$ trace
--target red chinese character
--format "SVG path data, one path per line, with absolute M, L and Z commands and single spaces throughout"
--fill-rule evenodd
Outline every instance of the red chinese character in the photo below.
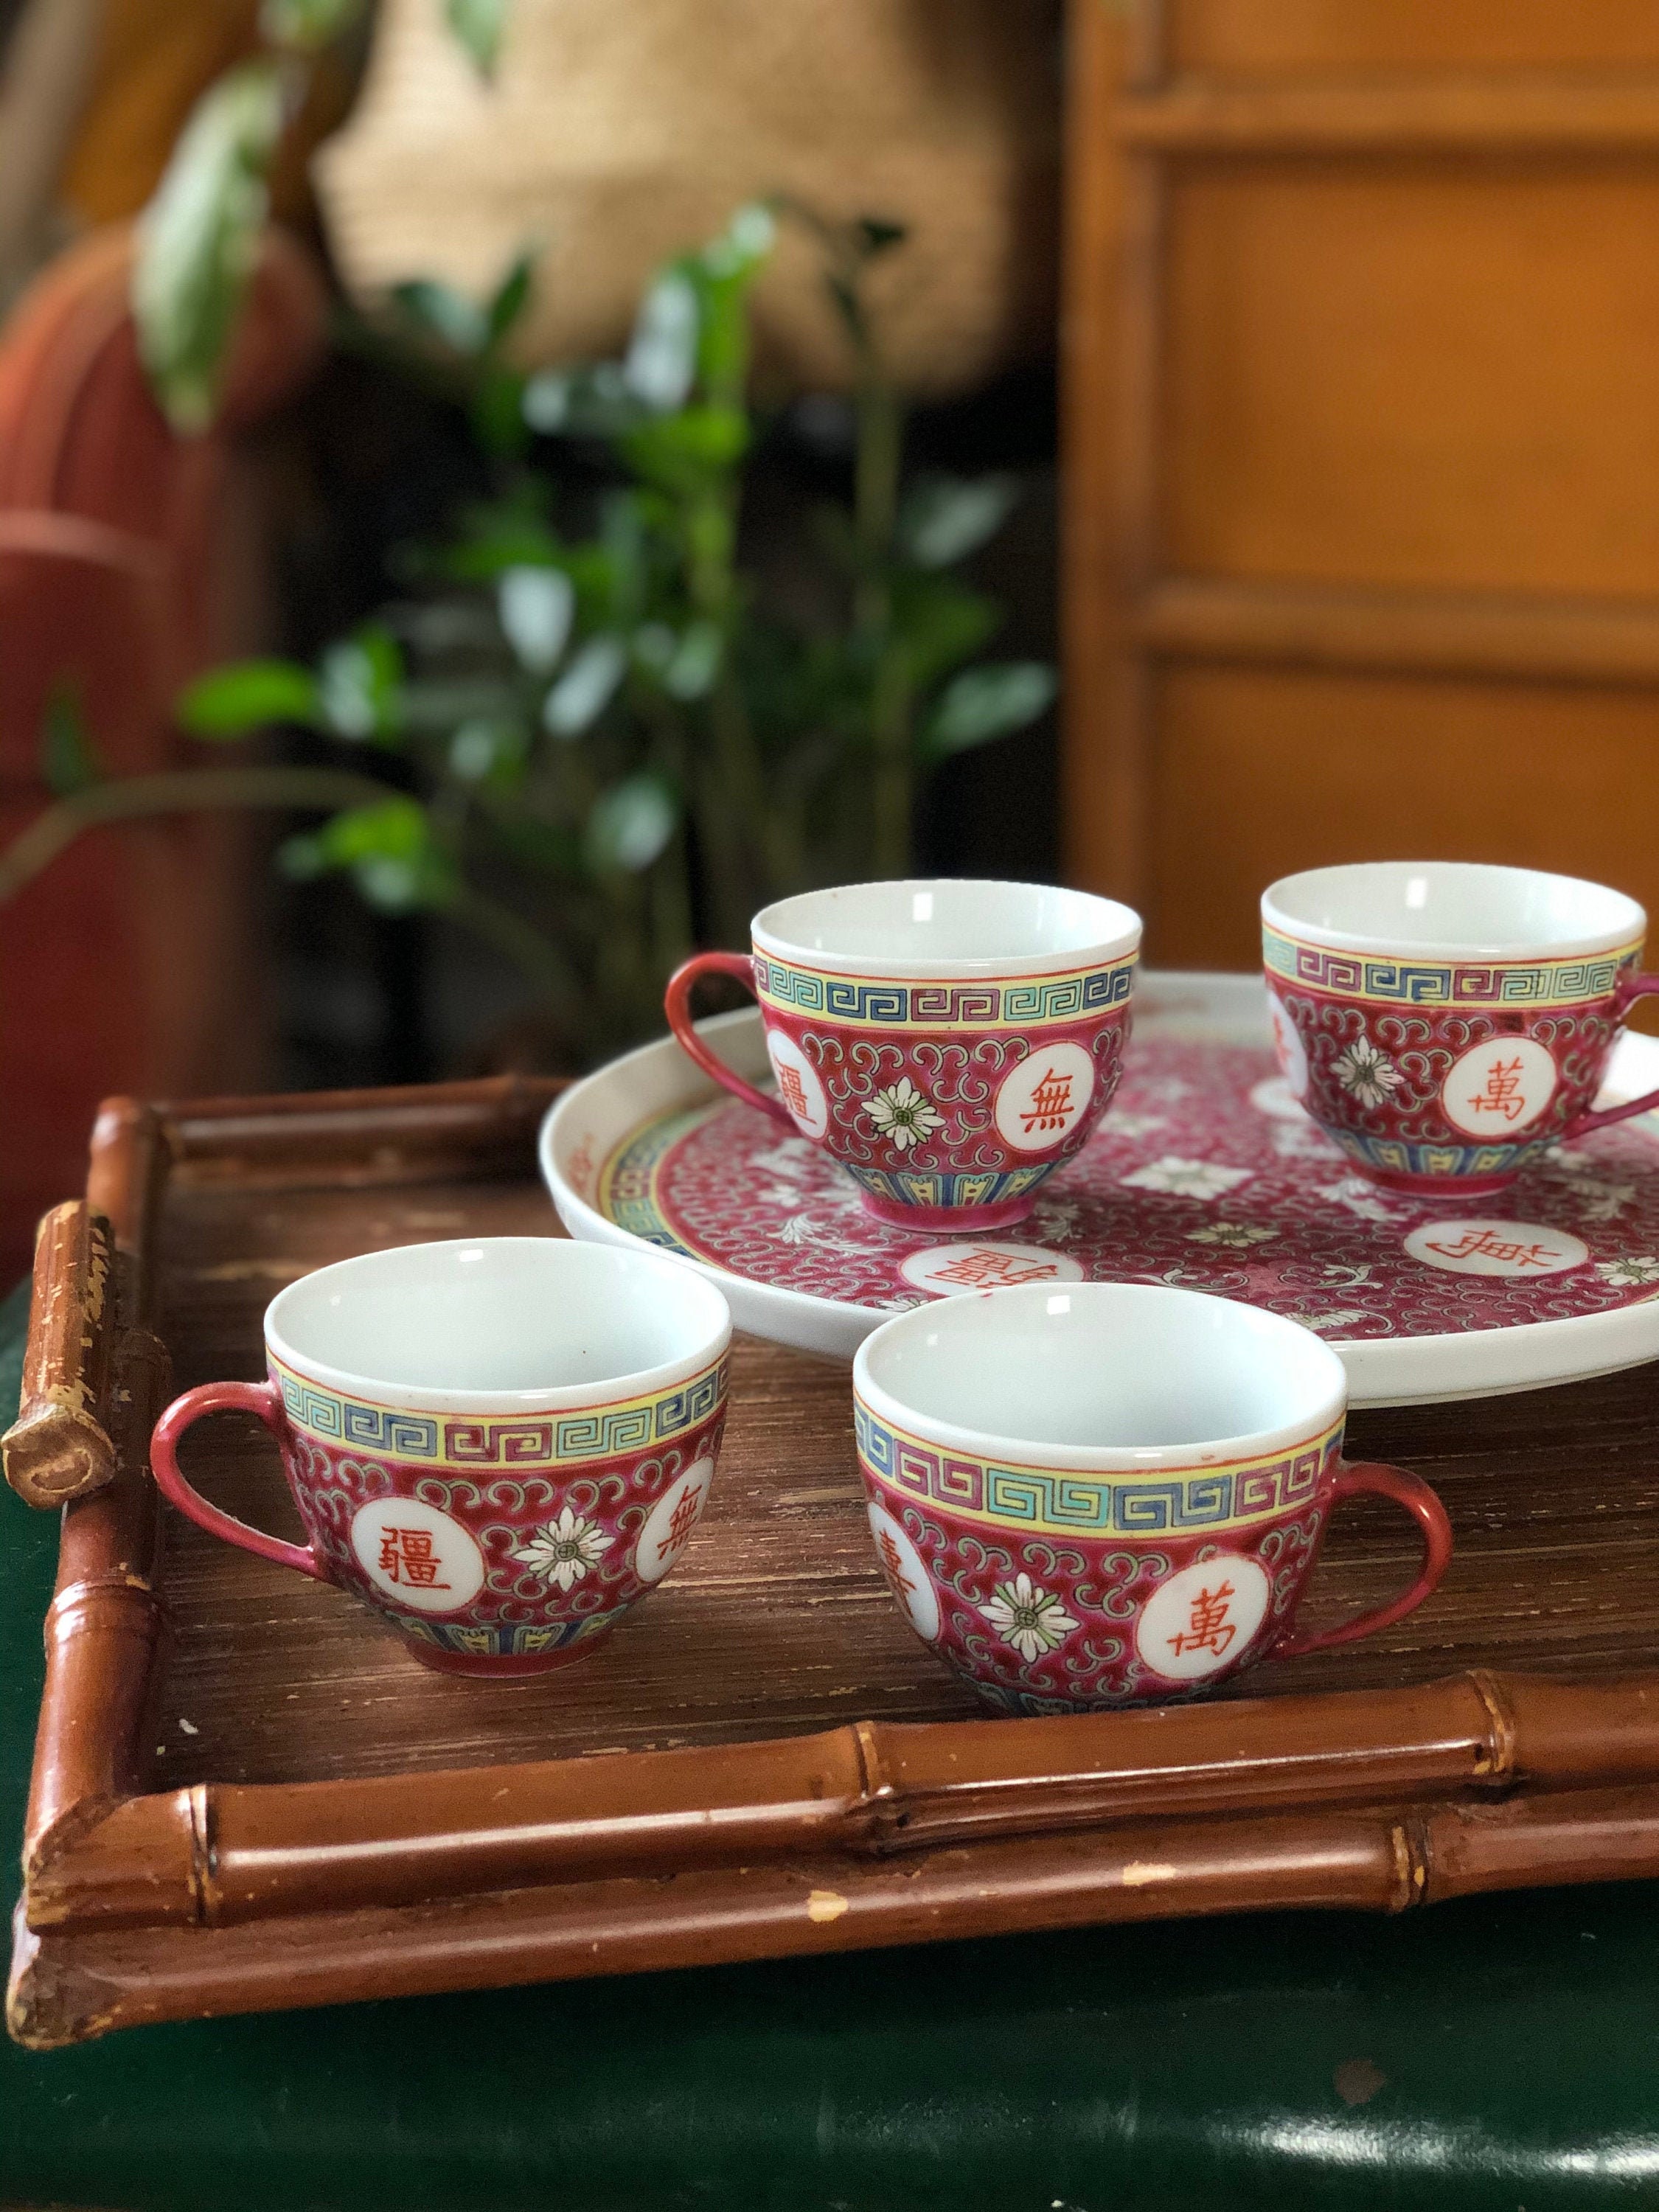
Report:
M 702 1488 L 694 1483 L 683 1491 L 674 1507 L 666 1532 L 657 1541 L 657 1554 L 659 1560 L 678 1551 L 689 1535 L 697 1518 L 702 1498 Z
M 1176 1655 L 1208 1649 L 1219 1657 L 1236 1638 L 1236 1626 L 1227 1620 L 1228 1604 L 1235 1594 L 1230 1583 L 1224 1581 L 1214 1592 L 1201 1588 L 1193 1603 L 1188 1630 L 1167 1640 Z
M 434 1554 L 433 1534 L 423 1529 L 382 1526 L 379 1568 L 391 1581 L 413 1587 L 447 1589 L 452 1586 L 437 1579 L 441 1562 Z
M 1493 1062 L 1488 1072 L 1484 1092 L 1471 1097 L 1468 1102 L 1476 1113 L 1490 1112 L 1498 1114 L 1507 1121 L 1513 1122 L 1526 1109 L 1527 1102 L 1522 1089 L 1522 1062 L 1518 1055 L 1506 1065 L 1500 1058 Z
M 778 1086 L 783 1103 L 793 1114 L 803 1119 L 811 1119 L 811 1111 L 799 1071 L 793 1064 L 782 1063 L 777 1068 Z
M 895 1538 L 890 1530 L 883 1528 L 878 1534 L 878 1547 L 892 1586 L 904 1598 L 915 1589 L 914 1581 L 904 1572 L 904 1565 Z
M 1015 1255 L 981 1248 L 966 1252 L 945 1266 L 930 1273 L 933 1283 L 955 1285 L 977 1289 L 1003 1287 L 1052 1279 L 1058 1273 L 1054 1264 L 1026 1260 Z
M 1484 1256 L 1524 1269 L 1528 1267 L 1547 1269 L 1559 1261 L 1561 1254 L 1535 1241 L 1529 1245 L 1501 1240 L 1492 1230 L 1466 1231 L 1455 1245 L 1429 1241 L 1426 1249 L 1455 1261 Z
M 1039 1078 L 1031 1095 L 1031 1108 L 1019 1115 L 1027 1133 L 1063 1129 L 1073 1110 L 1071 1096 L 1072 1075 L 1058 1073 L 1052 1066 Z

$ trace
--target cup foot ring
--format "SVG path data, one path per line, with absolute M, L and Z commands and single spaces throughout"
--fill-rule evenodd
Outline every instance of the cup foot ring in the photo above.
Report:
M 409 1638 L 402 1639 L 409 1655 L 430 1671 L 446 1674 L 506 1681 L 533 1678 L 580 1662 L 610 1640 L 608 1630 L 546 1652 L 496 1656 L 476 1655 L 453 1651 Z

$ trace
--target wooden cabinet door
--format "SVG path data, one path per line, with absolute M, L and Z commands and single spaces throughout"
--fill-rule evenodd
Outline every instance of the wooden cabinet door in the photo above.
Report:
M 1066 853 L 1072 878 L 1141 908 L 1149 957 L 1166 966 L 1244 966 L 1256 959 L 1258 891 L 1291 868 L 1361 858 L 1454 857 L 1548 866 L 1619 884 L 1659 916 L 1659 4 L 1636 0 L 1073 0 L 1066 372 Z

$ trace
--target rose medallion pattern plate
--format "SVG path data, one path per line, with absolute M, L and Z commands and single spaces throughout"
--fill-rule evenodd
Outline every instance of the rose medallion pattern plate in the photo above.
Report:
M 919 1234 L 888 1227 L 864 1211 L 856 1188 L 823 1153 L 712 1087 L 670 1040 L 643 1048 L 571 1089 L 544 1125 L 542 1165 L 562 1218 L 574 1236 L 678 1251 L 718 1279 L 739 1328 L 808 1350 L 847 1356 L 885 1316 L 940 1297 L 1021 1283 L 1091 1279 L 1171 1284 L 1249 1301 L 1310 1325 L 1342 1352 L 1357 1405 L 1492 1395 L 1599 1374 L 1659 1356 L 1659 1133 L 1637 1121 L 1548 1153 L 1506 1189 L 1467 1206 L 1383 1189 L 1365 1180 L 1295 1103 L 1276 1069 L 1259 977 L 1146 975 L 1116 1101 L 1091 1141 L 1045 1184 L 1030 1215 L 995 1236 Z M 746 1011 L 706 1024 L 711 1042 L 746 1074 L 767 1070 L 758 1018 Z M 1659 1079 L 1659 1042 L 1632 1035 L 1621 1045 L 1608 1095 L 1631 1095 Z

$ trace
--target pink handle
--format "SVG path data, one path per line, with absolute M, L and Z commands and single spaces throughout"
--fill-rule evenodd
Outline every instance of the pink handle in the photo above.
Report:
M 1582 1114 L 1563 1132 L 1562 1141 L 1571 1139 L 1603 1127 L 1659 1107 L 1659 1088 L 1624 1103 L 1598 1111 L 1589 1110 Z M 1632 976 L 1620 982 L 1615 993 L 1614 1018 L 1621 1024 L 1631 1005 L 1642 997 L 1659 994 L 1659 972 Z
M 152 1433 L 150 1465 L 160 1490 L 185 1515 L 205 1530 L 266 1559 L 321 1580 L 330 1579 L 308 1547 L 291 1544 L 255 1529 L 210 1504 L 185 1480 L 177 1463 L 176 1445 L 186 1429 L 208 1413 L 231 1409 L 253 1413 L 281 1443 L 286 1439 L 286 1422 L 280 1394 L 272 1384 L 227 1382 L 201 1385 L 180 1395 L 162 1414 Z
M 793 1137 L 802 1133 L 778 1100 L 764 1094 L 718 1058 L 696 1032 L 690 1010 L 690 994 L 697 981 L 706 975 L 718 974 L 731 976 L 754 992 L 754 963 L 750 955 L 712 951 L 696 954 L 676 970 L 666 986 L 665 1006 L 671 1030 L 684 1049 L 702 1070 L 733 1095 L 773 1117 Z
M 1353 1642 L 1394 1625 L 1415 1609 L 1437 1587 L 1450 1560 L 1454 1543 L 1449 1522 L 1437 1494 L 1419 1477 L 1405 1470 L 1383 1464 L 1343 1465 L 1334 1479 L 1332 1510 L 1349 1497 L 1367 1492 L 1388 1497 L 1416 1519 L 1424 1536 L 1424 1561 L 1416 1580 L 1392 1600 L 1331 1630 L 1292 1637 L 1272 1647 L 1268 1655 L 1274 1658 L 1295 1656 Z

